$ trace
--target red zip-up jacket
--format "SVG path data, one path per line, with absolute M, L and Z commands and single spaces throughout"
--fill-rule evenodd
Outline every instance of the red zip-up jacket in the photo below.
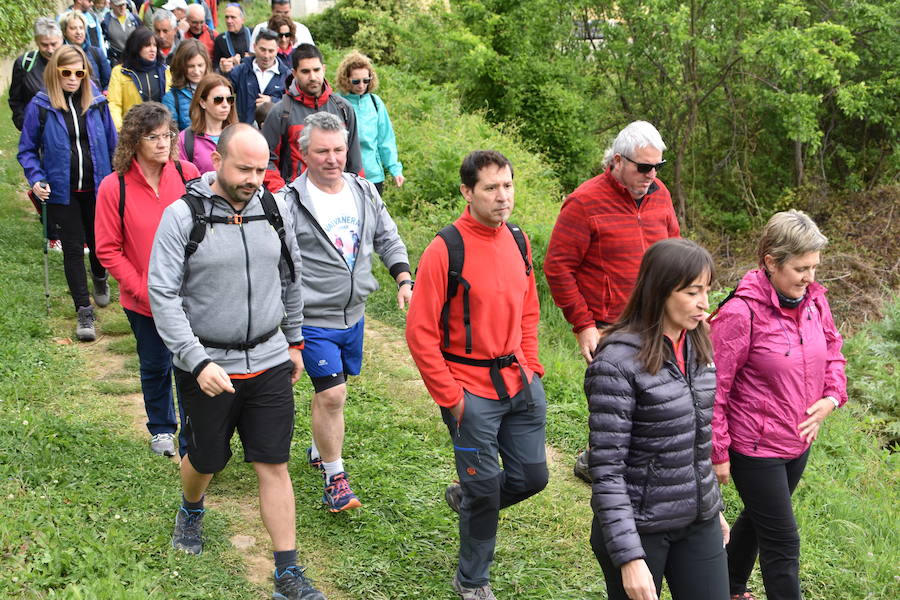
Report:
M 553 298 L 576 333 L 600 321 L 614 323 L 624 308 L 635 284 L 642 256 L 647 248 L 660 239 L 681 236 L 669 191 L 659 179 L 655 179 L 638 207 L 626 188 L 621 185 L 608 170 L 581 184 L 564 202 L 553 230 L 543 267 Z
M 122 231 L 119 209 L 120 192 L 118 174 L 114 172 L 103 179 L 99 187 L 96 204 L 95 229 L 97 257 L 119 283 L 120 302 L 123 307 L 148 317 L 152 316 L 147 289 L 147 276 L 153 240 L 164 210 L 168 205 L 182 197 L 185 192 L 185 186 L 173 161 L 169 161 L 164 165 L 157 193 L 147 182 L 137 161 L 133 160 L 130 169 L 125 173 L 126 200 L 124 217 L 125 231 Z M 186 181 L 200 176 L 198 169 L 190 162 L 180 161 Z
M 488 368 L 471 366 L 445 361 L 441 352 L 478 359 L 489 359 L 514 353 L 530 381 L 534 372 L 542 377 L 544 370 L 538 360 L 538 340 L 539 304 L 533 270 L 528 276 L 516 242 L 506 226 L 491 228 L 477 222 L 467 209 L 455 223 L 462 237 L 466 253 L 461 276 L 470 283 L 470 317 L 472 336 L 472 354 L 465 355 L 465 328 L 463 322 L 462 286 L 451 302 L 449 317 L 450 347 L 444 348 L 441 312 L 446 298 L 449 258 L 444 240 L 436 237 L 423 252 L 418 269 L 415 289 L 407 317 L 406 337 L 409 348 L 429 392 L 437 404 L 449 408 L 462 401 L 464 389 L 480 397 L 498 399 L 498 395 L 490 381 Z M 522 390 L 523 386 L 518 364 L 500 370 L 510 397 Z

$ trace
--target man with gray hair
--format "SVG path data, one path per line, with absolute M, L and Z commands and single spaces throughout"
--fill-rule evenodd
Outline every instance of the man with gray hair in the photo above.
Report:
M 398 285 L 397 306 L 403 310 L 411 299 L 413 285 L 406 248 L 374 184 L 353 173 L 344 172 L 348 150 L 348 133 L 342 120 L 334 114 L 321 111 L 307 115 L 299 139 L 300 151 L 307 168 L 303 173 L 279 192 L 290 206 L 304 269 L 302 281 L 304 302 L 303 359 L 314 388 L 311 410 L 312 446 L 308 450 L 309 464 L 322 472 L 324 480 L 323 502 L 332 513 L 359 507 L 361 503 L 351 489 L 342 461 L 342 449 L 345 431 L 343 409 L 347 394 L 348 375 L 358 375 L 361 368 L 366 297 L 379 286 L 372 272 L 372 252 L 376 252 Z
M 544 272 L 555 302 L 573 328 L 581 355 L 589 364 L 601 338 L 601 330 L 618 319 L 634 287 L 643 252 L 656 241 L 681 235 L 669 192 L 657 176 L 664 163 L 662 154 L 666 147 L 657 129 L 647 121 L 634 121 L 620 131 L 604 156 L 604 172 L 580 185 L 564 202 L 553 230 L 544 263 Z M 575 475 L 590 483 L 586 461 L 582 452 L 576 461 Z
M 38 49 L 29 51 L 18 57 L 14 60 L 10 84 L 8 102 L 11 109 L 14 124 L 21 132 L 25 108 L 30 101 L 43 86 L 43 74 L 47 62 L 55 51 L 63 42 L 63 37 L 59 26 L 54 19 L 47 17 L 39 17 L 34 24 L 34 41 Z
M 166 59 L 167 64 L 171 64 L 173 58 L 176 50 L 181 41 L 182 37 L 181 33 L 178 28 L 178 24 L 176 16 L 170 11 L 163 9 L 157 9 L 152 16 L 152 28 L 159 44 L 158 50 Z

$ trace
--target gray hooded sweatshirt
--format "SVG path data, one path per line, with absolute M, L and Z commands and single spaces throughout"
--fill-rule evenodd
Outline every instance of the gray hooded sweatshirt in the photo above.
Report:
M 288 345 L 302 341 L 303 306 L 301 280 L 301 259 L 289 206 L 276 199 L 284 224 L 287 246 L 295 264 L 296 282 L 291 282 L 287 267 L 282 260 L 278 235 L 265 219 L 245 222 L 241 225 L 225 224 L 208 225 L 206 235 L 194 254 L 185 263 L 185 251 L 194 222 L 186 201 L 178 200 L 165 209 L 154 239 L 148 275 L 149 298 L 158 332 L 173 355 L 175 367 L 191 372 L 207 360 L 215 362 L 230 374 L 248 374 L 274 367 L 289 360 Z M 203 177 L 187 183 L 187 192 L 202 198 L 206 214 L 228 216 L 236 214 L 230 204 L 211 190 L 216 173 L 206 173 Z M 244 343 L 278 327 L 282 330 L 249 350 L 228 350 L 204 347 L 200 339 L 222 344 Z M 245 217 L 263 214 L 260 188 L 239 214 Z
M 351 189 L 360 217 L 360 246 L 352 272 L 341 253 L 327 235 L 318 220 L 307 190 L 307 173 L 305 172 L 291 183 L 280 190 L 277 196 L 282 197 L 289 204 L 304 265 L 303 277 L 304 321 L 305 325 L 336 329 L 346 329 L 356 324 L 363 317 L 367 296 L 380 287 L 372 272 L 372 253 L 377 253 L 393 277 L 410 269 L 407 250 L 389 213 L 373 184 L 351 173 L 343 173 L 345 184 Z

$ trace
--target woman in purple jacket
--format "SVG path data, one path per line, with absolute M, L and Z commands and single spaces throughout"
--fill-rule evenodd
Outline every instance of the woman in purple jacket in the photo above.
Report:
M 731 598 L 754 600 L 746 585 L 757 555 L 768 600 L 800 600 L 799 575 L 800 540 L 790 498 L 806 465 L 811 443 L 815 440 L 826 417 L 847 401 L 842 340 L 833 320 L 824 287 L 815 282 L 815 272 L 827 240 L 807 214 L 794 210 L 774 214 L 766 226 L 758 247 L 759 268 L 746 273 L 734 294 L 711 321 L 717 371 L 717 385 L 713 426 L 714 432 L 712 461 L 720 484 L 733 480 L 745 506 L 733 527 L 727 551 Z

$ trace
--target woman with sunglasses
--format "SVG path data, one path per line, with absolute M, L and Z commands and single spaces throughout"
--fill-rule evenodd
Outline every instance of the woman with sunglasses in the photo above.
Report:
M 277 57 L 289 72 L 291 69 L 291 56 L 294 47 L 293 42 L 296 31 L 296 25 L 292 19 L 284 15 L 273 15 L 266 26 L 277 35 Z
M 219 74 L 210 74 L 203 78 L 197 87 L 190 108 L 191 126 L 179 133 L 178 150 L 180 159 L 191 162 L 203 173 L 215 170 L 210 155 L 215 151 L 222 130 L 237 121 L 234 90 L 230 81 Z
M 158 51 L 157 40 L 148 28 L 142 26 L 134 30 L 126 41 L 121 63 L 112 70 L 108 97 L 112 116 L 117 128 L 121 127 L 123 115 L 134 105 L 147 101 L 161 102 L 171 83 L 171 74 L 164 59 Z
M 722 514 L 723 502 L 710 459 L 716 374 L 706 320 L 710 285 L 715 275 L 711 254 L 690 240 L 666 239 L 653 244 L 642 257 L 636 284 L 620 319 L 608 329 L 586 374 L 584 386 L 590 410 L 588 463 L 592 480 L 592 548 L 604 573 L 609 600 L 658 600 L 664 576 L 673 600 L 728 600 L 728 585 L 725 546 L 729 528 Z
M 111 170 L 112 156 L 118 140 L 107 103 L 100 90 L 91 82 L 89 61 L 81 47 L 67 44 L 55 51 L 44 71 L 44 89 L 35 96 L 26 107 L 19 147 L 18 158 L 32 191 L 46 206 L 48 222 L 62 244 L 65 275 L 77 316 L 76 337 L 83 342 L 96 340 L 94 309 L 91 304 L 84 264 L 84 244 L 88 245 L 95 304 L 102 307 L 109 303 L 109 291 L 106 271 L 98 259 L 95 249 L 94 224 L 97 185 Z
M 764 229 L 757 248 L 758 268 L 748 272 L 711 321 L 718 370 L 712 459 L 721 485 L 732 479 L 745 507 L 734 524 L 732 539 L 727 548 L 731 597 L 736 600 L 756 598 L 746 587 L 758 555 L 763 583 L 768 600 L 801 600 L 802 596 L 799 575 L 800 538 L 790 498 L 805 468 L 813 441 L 819 436 L 824 419 L 847 401 L 845 360 L 841 352 L 842 340 L 833 319 L 823 286 L 814 277 L 827 239 L 805 213 L 794 210 L 774 214 Z
M 175 130 L 171 114 L 162 104 L 147 101 L 134 107 L 124 117 L 113 161 L 115 172 L 103 179 L 98 192 L 96 230 L 98 256 L 119 283 L 120 302 L 135 336 L 151 451 L 159 455 L 172 457 L 175 453 L 174 435 L 178 427 L 174 409 L 172 356 L 157 332 L 148 297 L 147 276 L 153 239 L 164 209 L 185 194 L 185 181 L 199 177 L 199 173 L 193 165 L 176 161 Z M 128 190 L 125 202 L 121 204 L 123 188 Z M 182 428 L 181 449 L 187 447 Z
M 386 168 L 393 177 L 397 187 L 401 187 L 405 181 L 401 164 L 399 160 L 395 136 L 390 118 L 385 105 L 381 98 L 372 92 L 378 87 L 378 78 L 368 57 L 354 50 L 345 56 L 339 67 L 337 84 L 341 94 L 353 107 L 356 115 L 357 127 L 365 177 L 374 184 L 382 195 L 385 177 L 384 172 Z
M 170 70 L 172 83 L 170 89 L 163 97 L 162 102 L 172 113 L 179 131 L 186 129 L 190 126 L 190 106 L 195 89 L 204 76 L 212 71 L 210 58 L 204 45 L 196 39 L 185 39 L 179 44 L 171 64 Z
M 59 20 L 60 29 L 62 30 L 65 44 L 77 46 L 84 50 L 88 62 L 90 66 L 94 82 L 104 93 L 108 88 L 111 75 L 111 68 L 109 60 L 99 48 L 90 44 L 87 39 L 87 26 L 83 15 L 76 11 L 68 11 L 61 16 Z

